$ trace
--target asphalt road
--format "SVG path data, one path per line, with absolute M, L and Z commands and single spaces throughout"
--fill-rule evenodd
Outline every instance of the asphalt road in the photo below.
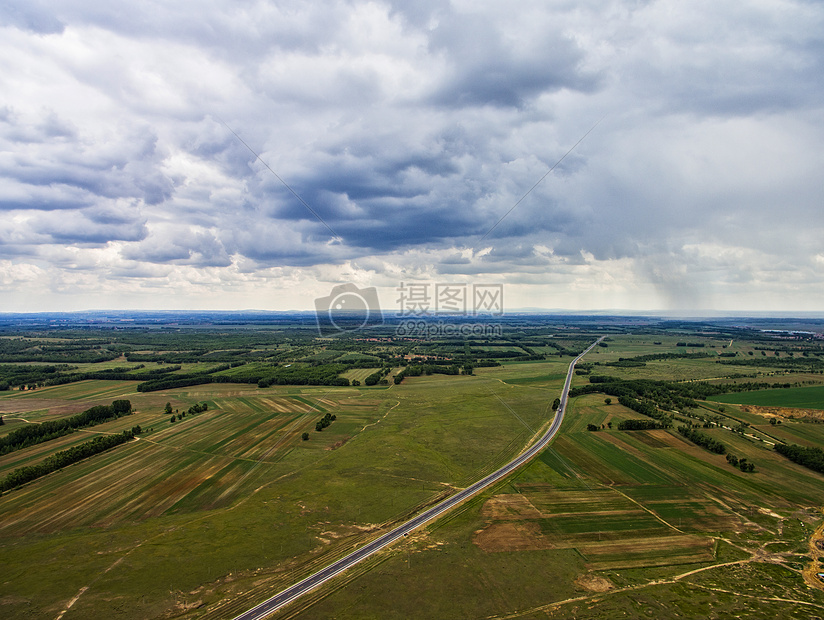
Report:
M 603 339 L 602 336 L 571 362 L 560 399 L 560 404 L 552 423 L 540 440 L 511 462 L 489 475 L 394 529 L 274 596 L 251 609 L 237 616 L 233 620 L 261 620 L 285 605 L 293 601 L 386 546 L 407 535 L 424 524 L 454 507 L 512 472 L 531 459 L 548 445 L 561 426 L 565 412 L 568 394 L 576 363 Z

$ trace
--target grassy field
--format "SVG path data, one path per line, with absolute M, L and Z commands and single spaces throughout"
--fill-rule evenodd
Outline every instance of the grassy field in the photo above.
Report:
M 121 431 L 135 424 L 150 430 L 133 441 L 0 496 L 0 608 L 3 618 L 230 618 L 421 509 L 507 462 L 548 425 L 571 357 L 556 357 L 475 369 L 475 376 L 421 375 L 383 388 L 278 386 L 262 389 L 250 384 L 210 384 L 151 393 L 136 393 L 137 382 L 91 381 L 0 395 L 0 411 L 8 420 L 0 434 L 27 424 L 63 417 L 116 398 L 129 398 L 136 414 L 0 457 L 0 475 L 101 433 Z M 784 459 L 763 442 L 719 428 L 705 430 L 757 466 L 755 473 L 744 473 L 670 430 L 618 432 L 617 423 L 640 415 L 594 393 L 571 400 L 562 429 L 550 447 L 511 477 L 275 616 L 281 618 L 561 618 L 666 617 L 673 609 L 684 617 L 807 617 L 824 615 L 824 594 L 805 585 L 799 571 L 809 560 L 808 538 L 822 518 L 824 478 Z M 708 350 L 745 350 L 753 344 L 711 336 L 616 335 L 586 358 L 596 374 L 665 379 L 707 379 L 742 370 L 718 365 L 714 359 L 658 360 L 638 369 L 604 366 L 617 358 L 685 350 L 677 341 L 705 342 Z M 824 445 L 824 426 L 789 420 L 771 426 L 765 417 L 729 404 L 706 404 L 732 426 L 745 421 L 754 432 L 807 445 Z M 177 412 L 206 401 L 208 411 L 171 422 L 164 410 L 166 402 Z M 328 411 L 337 419 L 320 433 L 314 424 Z M 377 369 L 354 369 L 343 376 L 361 381 Z
M 778 389 L 762 390 L 754 392 L 743 392 L 719 395 L 711 398 L 714 402 L 764 406 L 795 408 L 819 409 L 824 410 L 824 386 L 811 386 L 809 387 L 798 387 L 786 389 Z
M 766 448 L 739 437 L 730 447 L 759 464 L 757 474 L 744 474 L 728 466 L 724 458 L 702 450 L 669 431 L 587 431 L 585 425 L 636 414 L 590 395 L 573 401 L 559 438 L 539 458 L 493 491 L 465 505 L 459 513 L 428 529 L 347 587 L 339 588 L 301 612 L 285 612 L 279 617 L 318 618 L 430 618 L 434 617 L 555 618 L 665 617 L 674 608 L 684 617 L 710 617 L 737 614 L 742 602 L 727 592 L 747 593 L 747 618 L 802 617 L 794 600 L 808 601 L 807 614 L 824 610 L 824 595 L 805 586 L 799 574 L 806 557 L 806 539 L 820 518 L 823 478 L 787 462 Z M 706 583 L 714 580 L 724 596 L 707 595 Z M 736 561 L 737 573 L 725 579 L 724 563 Z M 770 578 L 755 588 L 747 578 Z M 424 598 L 412 597 L 411 592 L 428 592 Z M 770 600 L 778 592 L 787 602 Z
M 35 481 L 0 498 L 0 540 L 4 562 L 18 576 L 4 585 L 2 595 L 16 600 L 4 608 L 12 617 L 29 612 L 34 604 L 37 614 L 51 615 L 94 579 L 94 590 L 84 594 L 63 617 L 103 617 L 114 611 L 112 598 L 136 604 L 124 617 L 147 617 L 182 604 L 168 593 L 190 592 L 211 583 L 210 606 L 228 594 L 218 587 L 263 569 L 268 584 L 284 580 L 283 565 L 306 570 L 369 536 L 374 529 L 403 517 L 420 505 L 442 496 L 454 484 L 467 484 L 511 459 L 549 417 L 545 391 L 508 385 L 492 378 L 432 376 L 415 377 L 389 389 L 271 387 L 262 390 L 250 385 L 213 384 L 138 395 L 130 384 L 91 382 L 5 395 L 0 402 L 26 418 L 49 419 L 56 403 L 93 402 L 114 396 L 131 398 L 137 414 L 0 458 L 0 472 L 43 459 L 49 454 L 79 442 L 92 432 L 117 432 L 136 423 L 152 430 L 133 442 Z M 64 587 L 45 587 L 55 569 L 54 548 L 67 548 L 73 569 L 62 571 Z M 196 402 L 208 402 L 209 411 L 171 423 L 163 411 L 166 402 L 181 412 Z M 173 549 L 187 548 L 187 570 L 171 569 Z M 337 420 L 319 434 L 313 427 L 325 411 L 335 412 Z M 42 579 L 42 587 L 19 582 Z M 101 566 L 100 555 L 110 558 L 109 565 Z M 71 543 L 85 536 L 89 545 Z
M 360 381 L 362 385 L 367 376 L 369 376 L 380 370 L 375 368 L 353 368 L 341 374 L 341 376 L 352 381 Z

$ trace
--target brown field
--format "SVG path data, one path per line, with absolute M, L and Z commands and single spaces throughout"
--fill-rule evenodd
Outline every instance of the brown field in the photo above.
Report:
M 501 520 L 513 519 L 514 520 L 540 518 L 544 516 L 529 500 L 526 495 L 520 494 L 507 494 L 492 497 L 485 503 L 482 509 L 481 516 L 488 519 Z
M 30 420 L 33 413 L 42 412 L 36 419 L 41 422 L 48 419 L 59 418 L 84 411 L 92 406 L 85 402 L 75 402 L 58 399 L 36 398 L 17 399 L 8 398 L 0 400 L 0 414 L 10 418 L 19 415 Z M 103 404 L 110 404 L 111 401 L 103 401 Z M 45 417 L 42 414 L 49 414 Z
M 374 419 L 375 402 L 357 399 L 338 401 L 319 391 L 319 396 L 274 394 L 234 385 L 217 387 L 213 385 L 158 393 L 132 395 L 136 413 L 0 457 L 0 476 L 20 466 L 36 464 L 55 452 L 81 443 L 98 433 L 118 433 L 139 424 L 145 430 L 134 442 L 49 475 L 35 483 L 23 486 L 4 498 L 4 514 L 0 526 L 0 534 L 50 533 L 77 527 L 104 527 L 125 522 L 139 522 L 159 515 L 225 507 L 283 473 L 277 463 L 296 448 L 304 450 L 333 449 L 342 445 L 351 435 L 340 433 L 353 426 L 359 428 Z M 29 397 L 0 399 L 5 410 L 23 411 L 21 417 L 41 420 L 57 418 L 87 409 L 91 403 Z M 208 401 L 210 410 L 172 422 L 162 410 L 169 401 L 175 410 L 185 411 L 194 402 Z M 314 433 L 315 422 L 325 410 L 337 413 L 336 426 L 321 435 Z M 54 395 L 71 398 L 84 391 L 84 386 L 73 385 Z M 315 441 L 302 442 L 301 433 L 312 430 Z M 99 384 L 90 391 L 100 391 Z
M 633 568 L 709 562 L 714 559 L 714 540 L 700 536 L 684 535 L 647 538 L 578 545 L 576 548 L 587 560 L 586 566 L 591 570 L 609 570 L 623 568 Z
M 655 514 L 655 508 L 670 504 L 683 506 L 683 499 L 647 501 L 644 508 L 619 489 L 597 488 L 578 490 L 553 488 L 540 484 L 515 485 L 519 493 L 493 496 L 484 503 L 480 514 L 487 524 L 473 534 L 473 544 L 487 553 L 574 548 L 584 557 L 589 570 L 661 566 L 712 561 L 714 557 L 714 540 L 708 537 L 687 534 Z M 692 502 L 689 511 L 692 520 L 728 518 L 709 500 Z M 657 489 L 663 495 L 667 490 Z
M 807 419 L 824 420 L 824 411 L 821 410 L 772 406 L 740 405 L 741 410 L 747 413 L 751 413 L 763 416 L 767 418 L 802 419 Z
M 653 448 L 683 448 L 688 445 L 685 441 L 666 430 L 658 429 L 659 430 L 639 431 L 631 431 L 633 437 Z
M 105 526 L 121 521 L 137 521 L 160 515 L 175 508 L 179 504 L 187 504 L 195 508 L 210 508 L 224 505 L 243 488 L 251 491 L 270 466 L 266 464 L 244 463 L 230 457 L 195 455 L 138 439 L 128 445 L 50 475 L 35 485 L 27 485 L 7 497 L 0 533 L 56 532 L 68 527 L 89 526 Z
M 493 522 L 483 529 L 476 532 L 472 542 L 485 552 L 505 552 L 552 549 L 556 546 L 540 532 L 540 526 L 537 522 L 525 520 L 523 521 L 501 522 Z

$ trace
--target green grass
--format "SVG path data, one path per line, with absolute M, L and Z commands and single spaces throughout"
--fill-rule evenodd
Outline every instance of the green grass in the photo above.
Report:
M 350 382 L 355 380 L 360 381 L 363 386 L 364 379 L 379 370 L 375 368 L 353 368 L 340 375 L 340 376 L 350 380 Z
M 69 415 L 72 408 L 126 396 L 139 413 L 99 428 L 112 433 L 136 423 L 155 430 L 136 441 L 0 496 L 0 597 L 4 617 L 55 617 L 81 588 L 89 587 L 63 618 L 230 618 L 374 536 L 378 529 L 401 520 L 456 486 L 467 485 L 511 459 L 552 418 L 551 401 L 559 394 L 569 358 L 556 358 L 476 369 L 476 376 L 421 376 L 381 389 L 211 384 L 145 394 L 134 392 L 135 382 L 86 382 L 28 392 L 0 394 L 0 405 L 37 421 Z M 616 422 L 639 415 L 597 394 L 572 399 L 561 432 L 547 450 L 506 480 L 275 617 L 322 618 L 482 618 L 496 615 L 535 618 L 669 617 L 673 610 L 685 617 L 809 617 L 819 611 L 772 599 L 778 597 L 824 605 L 818 593 L 808 592 L 794 569 L 757 563 L 711 570 L 668 583 L 689 570 L 747 558 L 766 542 L 774 552 L 801 552 L 824 504 L 824 478 L 785 460 L 764 444 L 721 429 L 706 429 L 735 453 L 756 463 L 756 473 L 745 474 L 669 430 L 620 432 Z M 709 378 L 731 370 L 707 360 L 664 360 L 639 368 L 594 367 L 594 373 L 655 378 Z M 674 343 L 692 336 L 614 335 L 608 348 L 597 347 L 586 362 L 675 350 Z M 765 427 L 767 433 L 824 444 L 823 426 L 788 422 L 771 428 L 762 418 L 727 405 L 725 414 Z M 0 458 L 0 471 L 41 459 L 81 438 L 77 434 Z M 182 412 L 196 402 L 209 402 L 209 411 L 171 424 L 163 411 L 166 402 Z M 632 591 L 595 595 L 580 584 L 589 575 Z M 527 546 L 519 550 L 504 537 L 487 549 L 477 541 L 497 528 Z M 325 411 L 338 416 L 331 426 L 317 433 L 313 426 Z M 494 509 L 502 496 L 519 501 L 509 512 Z M 587 425 L 611 422 L 613 430 L 586 431 Z M 371 374 L 375 369 L 351 369 L 346 378 Z M 583 602 L 550 607 L 552 603 L 583 596 Z M 744 598 L 709 589 L 718 588 L 763 598 Z M 719 348 L 729 340 L 701 337 Z
M 93 618 L 110 612 L 110 596 L 168 602 L 170 590 L 187 592 L 210 580 L 262 566 L 274 568 L 296 557 L 297 566 L 314 561 L 313 548 L 328 556 L 366 535 L 353 528 L 400 518 L 421 502 L 442 493 L 447 483 L 465 484 L 511 459 L 539 426 L 548 419 L 546 393 L 478 377 L 433 376 L 414 378 L 390 390 L 361 390 L 350 388 L 270 388 L 264 391 L 247 385 L 215 384 L 131 396 L 141 424 L 156 429 L 138 441 L 49 476 L 0 498 L 0 543 L 5 561 L 10 544 L 28 548 L 27 560 L 38 566 L 36 541 L 45 535 L 60 546 L 68 532 L 108 530 L 112 547 L 130 551 L 127 562 L 95 581 L 95 592 L 81 598 L 70 613 Z M 113 386 L 103 382 L 55 387 L 49 398 L 66 402 L 109 393 Z M 162 412 L 166 401 L 183 411 L 195 402 L 209 402 L 210 410 L 171 424 Z M 76 590 L 66 597 L 64 589 L 38 595 L 36 605 L 56 605 L 74 595 L 87 578 L 82 571 L 70 571 Z M 334 412 L 338 419 L 320 434 L 313 430 L 319 414 L 311 405 Z M 179 547 L 191 550 L 190 568 L 176 570 L 169 550 Z M 238 546 L 228 532 L 243 532 L 249 540 Z M 143 617 L 149 608 L 139 605 L 125 617 Z M 53 450 L 76 440 L 75 434 L 49 447 Z M 38 568 L 30 568 L 27 579 L 38 579 Z M 48 454 L 20 451 L 35 460 Z M 304 428 L 310 432 L 309 442 L 298 439 Z M 339 532 L 332 539 L 321 533 L 330 528 Z M 211 543 L 217 531 L 224 547 Z M 278 448 L 278 443 L 287 431 L 291 437 Z M 72 554 L 97 553 L 80 547 Z M 9 583 L 11 593 L 27 590 Z M 86 560 L 74 557 L 71 561 L 81 567 Z M 31 536 L 31 546 L 17 536 Z M 136 541 L 156 541 L 136 548 Z M 243 510 L 231 508 L 242 500 Z
M 746 405 L 797 408 L 820 409 L 824 410 L 824 386 L 803 387 L 773 389 L 725 394 L 714 396 L 709 400 L 721 403 L 730 403 Z

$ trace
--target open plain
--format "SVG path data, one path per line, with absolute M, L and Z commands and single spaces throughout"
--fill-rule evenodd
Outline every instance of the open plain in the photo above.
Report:
M 521 359 L 498 358 L 499 365 L 475 363 L 471 372 L 410 374 L 397 383 L 391 378 L 415 363 L 391 361 L 384 383 L 362 384 L 376 369 L 352 367 L 343 376 L 362 385 L 271 385 L 213 382 L 144 392 L 140 381 L 91 379 L 0 392 L 1 437 L 25 426 L 70 416 L 91 406 L 128 398 L 133 414 L 0 455 L 0 477 L 99 435 L 141 427 L 135 439 L 4 493 L 0 499 L 0 610 L 8 618 L 230 618 L 510 461 L 547 428 L 573 351 L 600 334 L 591 327 L 536 354 L 534 341 Z M 745 380 L 792 386 L 716 395 L 671 409 L 659 399 L 658 415 L 668 415 L 669 424 L 653 430 L 618 431 L 620 423 L 645 417 L 601 391 L 572 396 L 563 425 L 553 443 L 531 462 L 488 490 L 273 615 L 285 618 L 595 618 L 660 616 L 665 608 L 671 617 L 811 617 L 824 614 L 824 593 L 814 571 L 818 558 L 810 540 L 822 521 L 824 477 L 773 451 L 776 442 L 824 446 L 824 427 L 811 419 L 774 419 L 742 405 L 780 391 L 786 403 L 815 407 L 824 380 L 816 365 L 780 369 L 773 358 L 763 366 L 721 365 L 728 340 L 697 332 L 690 337 L 705 344 L 705 358 L 677 345 L 684 336 L 619 330 L 583 359 L 572 389 L 594 389 L 593 374 L 623 381 L 651 378 L 669 385 L 736 385 Z M 299 346 L 281 347 L 280 365 L 299 366 L 308 357 L 335 363 L 327 340 L 307 338 Z M 747 473 L 674 430 L 689 423 L 756 467 Z M 515 336 L 506 346 L 486 346 L 478 356 L 523 351 L 524 341 Z M 397 343 L 397 357 L 432 351 L 431 343 Z M 740 338 L 731 351 L 748 363 L 754 343 Z M 159 355 L 160 348 L 143 345 L 138 356 Z M 247 371 L 278 373 L 257 361 Z M 336 418 L 320 431 L 315 424 L 328 413 Z M 129 365 L 123 359 L 108 362 L 110 369 Z M 168 373 L 183 376 L 192 366 Z M 207 411 L 190 412 L 200 402 Z

